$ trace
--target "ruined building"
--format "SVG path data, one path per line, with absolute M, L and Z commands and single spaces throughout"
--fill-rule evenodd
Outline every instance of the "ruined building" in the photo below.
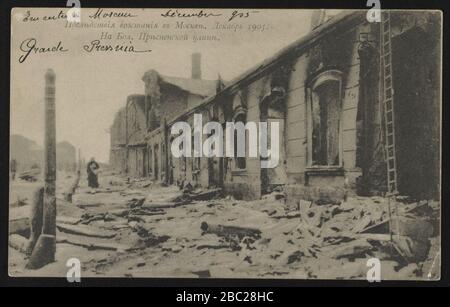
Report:
M 205 98 L 212 95 L 216 92 L 216 81 L 201 79 L 201 57 L 200 53 L 193 53 L 192 58 L 192 78 L 180 78 L 160 75 L 156 70 L 148 70 L 142 78 L 146 93 L 142 95 L 137 94 L 128 96 L 124 107 L 117 112 L 111 130 L 111 147 L 110 162 L 116 169 L 133 176 L 141 177 L 148 176 L 163 181 L 163 169 L 161 165 L 160 152 L 166 152 L 165 147 L 161 145 L 158 139 L 161 124 L 164 119 L 177 117 L 187 110 L 192 109 L 202 103 Z M 155 138 L 150 137 L 155 134 Z
M 339 199 L 349 193 L 363 195 L 381 195 L 387 191 L 386 139 L 393 136 L 385 133 L 385 102 L 383 98 L 385 83 L 393 87 L 395 134 L 395 149 L 398 189 L 400 194 L 418 198 L 436 197 L 439 193 L 440 173 L 440 90 L 441 26 L 439 13 L 412 11 L 392 11 L 391 16 L 391 45 L 380 46 L 380 23 L 366 21 L 366 11 L 346 11 L 313 27 L 312 31 L 266 60 L 225 85 L 220 82 L 200 80 L 199 55 L 194 55 L 192 79 L 165 77 L 152 70 L 144 74 L 145 94 L 129 96 L 123 109 L 118 111 L 111 130 L 111 163 L 114 168 L 131 176 L 146 177 L 172 184 L 189 181 L 193 186 L 218 187 L 240 199 L 254 199 L 280 185 L 285 189 L 289 203 L 294 203 L 299 199 Z M 203 114 L 203 122 L 276 121 L 280 123 L 280 162 L 275 169 L 264 169 L 260 167 L 261 158 L 175 158 L 170 154 L 171 124 L 184 120 L 192 125 L 194 113 Z M 392 56 L 391 66 L 383 66 L 380 62 L 381 56 Z

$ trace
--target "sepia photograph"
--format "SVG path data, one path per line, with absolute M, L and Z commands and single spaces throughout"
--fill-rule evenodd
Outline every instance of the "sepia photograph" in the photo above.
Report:
M 86 278 L 209 278 L 298 280 L 431 281 L 441 280 L 441 205 L 442 11 L 369 8 L 362 10 L 337 9 L 97 8 L 63 7 L 16 7 L 11 10 L 8 273 L 10 277 L 59 277 L 75 283 Z

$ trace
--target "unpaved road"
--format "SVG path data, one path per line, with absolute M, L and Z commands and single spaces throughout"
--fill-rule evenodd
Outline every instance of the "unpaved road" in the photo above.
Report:
M 25 269 L 26 256 L 15 249 L 9 248 L 9 272 L 11 276 L 52 276 L 65 277 L 68 269 L 66 263 L 69 258 L 78 258 L 82 265 L 81 277 L 196 277 L 247 278 L 276 278 L 365 279 L 368 270 L 367 260 L 372 257 L 382 257 L 382 279 L 424 279 L 437 277 L 439 265 L 431 265 L 437 260 L 439 249 L 439 235 L 431 238 L 432 246 L 427 260 L 415 263 L 400 263 L 396 257 L 383 253 L 377 243 L 357 236 L 355 231 L 386 218 L 386 203 L 384 198 L 372 198 L 354 197 L 339 205 L 315 205 L 299 210 L 287 211 L 281 193 L 274 193 L 260 200 L 248 202 L 235 200 L 230 197 L 200 201 L 174 207 L 160 205 L 169 203 L 181 193 L 177 187 L 165 187 L 145 181 L 127 183 L 126 179 L 115 175 L 102 175 L 100 179 L 101 188 L 94 193 L 86 187 L 86 179 L 82 177 L 79 188 L 74 196 L 72 204 L 63 201 L 61 192 L 74 178 L 69 174 L 58 174 L 58 219 L 61 226 L 57 235 L 58 240 L 56 262 L 34 271 Z M 259 237 L 222 236 L 212 233 L 202 233 L 201 222 L 213 225 L 224 225 L 257 228 L 262 232 Z M 13 182 L 11 186 L 11 211 L 27 214 L 29 205 L 16 209 L 14 202 L 18 196 L 30 203 L 32 190 L 40 183 Z M 72 228 L 112 237 L 102 238 L 71 233 L 66 228 Z M 138 203 L 145 198 L 144 204 Z

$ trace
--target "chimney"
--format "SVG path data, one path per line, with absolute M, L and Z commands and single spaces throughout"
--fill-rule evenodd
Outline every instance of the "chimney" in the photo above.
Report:
M 192 72 L 191 78 L 194 79 L 201 79 L 201 53 L 193 53 L 192 56 L 191 72 Z

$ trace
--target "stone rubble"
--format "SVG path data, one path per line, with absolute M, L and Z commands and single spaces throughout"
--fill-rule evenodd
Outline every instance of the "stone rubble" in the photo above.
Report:
M 73 196 L 73 204 L 58 198 L 58 226 L 57 263 L 48 265 L 38 271 L 52 275 L 65 274 L 63 259 L 70 253 L 83 259 L 83 276 L 162 277 L 265 278 L 366 279 L 368 258 L 377 257 L 382 261 L 382 279 L 430 279 L 439 278 L 440 204 L 435 201 L 411 201 L 400 197 L 397 203 L 399 218 L 389 220 L 387 199 L 380 197 L 349 197 L 342 203 L 319 204 L 308 201 L 300 201 L 298 208 L 290 208 L 285 205 L 283 192 L 279 189 L 255 201 L 238 201 L 229 196 L 224 198 L 218 190 L 182 191 L 175 186 L 165 186 L 146 180 L 133 181 L 114 175 L 103 178 L 104 184 L 95 193 L 86 188 L 82 178 L 81 186 Z M 9 252 L 19 259 L 23 239 L 18 240 L 18 233 L 11 233 L 12 242 Z M 11 264 L 10 271 L 15 276 L 26 276 L 37 273 L 22 268 L 20 260 Z M 393 241 L 389 237 L 389 223 L 393 232 Z M 26 205 L 16 209 L 26 210 Z

